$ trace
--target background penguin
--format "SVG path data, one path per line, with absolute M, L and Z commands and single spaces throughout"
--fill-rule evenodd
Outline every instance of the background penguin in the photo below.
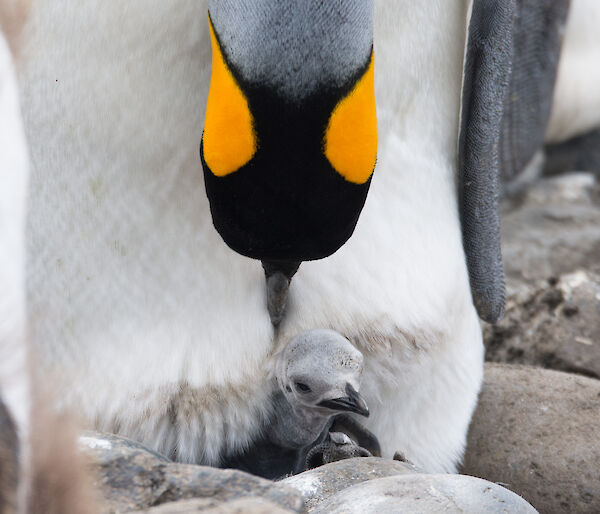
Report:
M 600 4 L 592 0 L 572 0 L 565 28 L 562 53 L 558 68 L 551 115 L 546 131 L 547 155 L 544 172 L 549 174 L 575 170 L 584 170 L 593 171 L 600 177 L 600 86 L 600 72 L 595 64 L 600 58 L 600 34 L 597 29 L 600 24 Z
M 378 153 L 377 168 L 353 235 L 330 257 L 302 263 L 294 277 L 285 314 L 276 333 L 266 308 L 265 275 L 257 261 L 234 253 L 214 229 L 198 156 L 210 79 L 211 47 L 206 2 L 181 0 L 175 8 L 157 0 L 132 0 L 116 3 L 91 0 L 75 11 L 67 0 L 36 3 L 26 35 L 28 60 L 23 64 L 22 102 L 32 161 L 27 222 L 27 308 L 32 344 L 45 372 L 57 376 L 61 406 L 75 408 L 91 426 L 132 437 L 180 461 L 220 464 L 223 456 L 238 453 L 256 438 L 269 403 L 270 383 L 263 369 L 273 366 L 276 350 L 294 335 L 318 326 L 335 329 L 349 339 L 365 356 L 362 394 L 372 410 L 367 424 L 378 436 L 385 457 L 398 450 L 429 472 L 454 471 L 462 455 L 466 431 L 481 382 L 483 349 L 473 298 L 486 319 L 501 315 L 502 292 L 494 213 L 494 152 L 507 75 L 505 54 L 492 54 L 499 67 L 487 67 L 495 36 L 510 37 L 510 2 L 475 2 L 471 18 L 469 1 L 376 2 L 373 20 Z M 253 9 L 268 2 L 239 3 L 238 31 L 230 31 L 210 12 L 225 55 L 236 64 L 231 40 L 261 24 Z M 493 229 L 480 222 L 468 205 L 480 199 Z M 490 138 L 477 144 L 484 152 L 471 152 L 471 130 L 458 131 L 460 124 Z M 492 189 L 459 173 L 459 146 L 462 166 L 474 178 L 485 177 Z M 271 275 L 292 275 L 295 259 L 290 260 Z M 466 91 L 462 87 L 467 35 L 473 43 L 467 51 Z M 335 76 L 324 76 L 319 92 L 337 84 Z M 466 236 L 471 284 L 463 247 L 463 232 Z M 279 256 L 265 254 L 265 271 Z M 364 70 L 366 52 L 358 52 L 364 59 L 352 69 Z M 486 83 L 491 97 L 477 94 Z M 491 83 L 476 71 L 490 71 Z M 301 55 L 303 64 L 319 55 Z M 248 45 L 256 55 L 262 45 Z
M 592 0 L 571 0 L 566 24 L 563 28 L 564 34 L 561 58 L 559 62 L 550 119 L 546 128 L 546 142 L 555 143 L 569 139 L 597 129 L 600 125 L 600 92 L 598 86 L 600 82 L 600 71 L 596 65 L 600 51 L 600 34 L 597 29 L 600 19 L 600 4 Z
M 0 512 L 4 514 L 28 513 L 35 514 L 87 514 L 94 511 L 84 469 L 75 447 L 75 432 L 71 424 L 51 412 L 48 399 L 39 392 L 49 390 L 48 383 L 36 384 L 27 344 L 24 285 L 25 273 L 24 266 L 25 244 L 24 230 L 26 209 L 27 163 L 26 144 L 20 115 L 16 79 L 11 51 L 18 48 L 18 36 L 26 11 L 24 3 L 1 1 L 0 6 L 0 304 Z
M 0 512 L 16 512 L 18 503 L 22 506 L 27 493 L 26 482 L 21 478 L 28 466 L 30 425 L 31 391 L 25 339 L 24 245 L 25 203 L 27 173 L 26 146 L 19 112 L 17 87 L 11 50 L 5 35 L 9 32 L 6 27 L 10 26 L 13 34 L 18 33 L 20 24 L 13 15 L 15 5 L 0 3 L 0 10 L 0 289 L 2 293 L 0 297 Z M 14 49 L 16 40 L 12 39 Z
M 363 355 L 352 346 L 348 340 L 331 330 L 312 330 L 299 335 L 290 341 L 275 359 L 272 397 L 272 409 L 262 428 L 260 437 L 240 454 L 227 456 L 220 466 L 241 469 L 266 478 L 280 478 L 286 475 L 298 473 L 307 469 L 307 456 L 313 447 L 319 445 L 319 452 L 325 452 L 329 446 L 336 446 L 336 439 L 330 440 L 329 435 L 334 416 L 339 413 L 352 412 L 368 417 L 370 411 L 359 393 L 363 362 Z M 345 449 L 347 457 L 361 452 L 364 456 L 371 456 L 370 452 L 357 446 L 348 439 L 347 445 L 339 444 L 339 454 Z M 369 446 L 377 453 L 377 442 L 375 438 Z M 371 436 L 365 430 L 361 439 Z

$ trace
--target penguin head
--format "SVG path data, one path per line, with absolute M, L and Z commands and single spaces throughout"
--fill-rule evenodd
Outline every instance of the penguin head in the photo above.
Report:
M 327 416 L 342 412 L 353 412 L 366 416 L 370 415 L 367 405 L 358 392 L 363 368 L 363 355 L 345 338 L 335 331 L 322 329 L 318 329 L 304 332 L 292 339 L 278 357 L 276 368 L 277 380 L 279 387 L 290 405 L 297 409 L 308 409 L 320 411 Z
M 377 130 L 374 89 L 373 24 L 373 3 L 365 0 L 305 0 L 217 0 L 209 2 L 208 20 L 212 43 L 212 72 L 200 152 L 214 226 L 229 247 L 245 256 L 268 262 L 270 266 L 297 267 L 301 261 L 324 258 L 335 252 L 352 234 L 365 201 L 375 164 L 377 148 Z

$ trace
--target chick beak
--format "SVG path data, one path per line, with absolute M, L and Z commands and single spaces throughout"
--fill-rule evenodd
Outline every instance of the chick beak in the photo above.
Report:
M 296 261 L 264 261 L 263 259 L 262 264 L 265 274 L 267 294 L 267 307 L 272 324 L 277 327 L 284 317 L 290 283 L 293 276 L 299 268 L 300 262 Z
M 345 389 L 348 396 L 333 399 L 323 400 L 317 405 L 338 411 L 342 411 L 353 412 L 361 415 L 367 417 L 369 416 L 369 410 L 366 403 L 350 383 L 347 383 Z

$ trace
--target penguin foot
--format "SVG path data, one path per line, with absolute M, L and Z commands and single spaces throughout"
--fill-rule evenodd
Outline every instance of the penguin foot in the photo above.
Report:
M 374 456 L 381 457 L 381 448 L 377 436 L 363 426 L 354 418 L 347 414 L 340 414 L 335 417 L 332 425 L 329 430 L 331 432 L 341 432 L 347 435 L 361 447 L 366 449 Z
M 306 460 L 306 469 L 312 469 L 325 464 L 349 458 L 358 457 L 371 457 L 372 455 L 369 451 L 363 448 L 356 443 L 345 434 L 340 432 L 330 432 L 326 441 L 314 447 L 308 452 Z

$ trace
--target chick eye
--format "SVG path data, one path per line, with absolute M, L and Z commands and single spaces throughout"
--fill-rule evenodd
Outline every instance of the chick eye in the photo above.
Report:
M 309 386 L 303 383 L 297 382 L 295 384 L 296 389 L 301 392 L 304 393 L 312 392 Z

